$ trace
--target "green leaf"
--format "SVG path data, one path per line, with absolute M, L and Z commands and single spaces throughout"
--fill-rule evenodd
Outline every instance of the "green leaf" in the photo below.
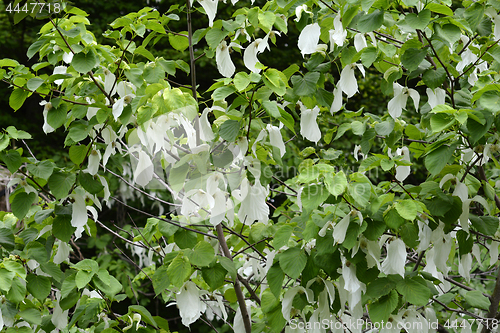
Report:
M 385 213 L 384 216 L 384 221 L 388 227 L 394 230 L 398 230 L 400 226 L 402 226 L 405 222 L 405 221 L 399 214 L 396 209 L 391 209 Z
M 178 51 L 183 51 L 189 47 L 189 40 L 187 37 L 183 36 L 177 35 L 170 33 L 168 35 L 169 42 L 174 49 Z M 185 34 L 187 36 L 189 32 L 185 31 L 182 31 L 181 34 Z
M 85 139 L 89 134 L 90 130 L 87 122 L 79 121 L 75 122 L 74 121 L 69 130 L 68 137 L 76 143 L 81 141 Z
M 12 260 L 5 261 L 4 259 L 3 263 L 5 268 L 10 271 L 15 273 L 15 274 L 23 279 L 25 279 L 26 275 L 26 271 L 23 265 L 20 263 L 16 261 L 10 261 Z
M 396 283 L 390 279 L 386 277 L 381 277 L 368 284 L 366 291 L 366 296 L 372 299 L 376 299 L 382 296 L 384 296 L 391 292 L 396 286 Z
M 459 246 L 459 255 L 460 257 L 465 254 L 471 253 L 474 242 L 474 241 L 473 237 L 463 230 L 458 230 L 456 236 Z
M 155 293 L 156 297 L 169 287 L 170 283 L 170 280 L 167 273 L 167 266 L 162 265 L 157 270 L 156 268 L 155 272 L 152 277 L 153 288 L 154 288 Z
M 334 175 L 330 173 L 324 174 L 325 178 L 324 179 L 326 187 L 329 192 L 336 197 L 343 194 L 345 191 L 347 187 L 347 179 L 343 171 L 340 171 Z
M 27 285 L 27 289 L 34 297 L 43 302 L 47 298 L 50 293 L 51 289 L 51 283 L 49 277 L 41 276 L 33 274 L 29 274 L 26 279 Z
M 213 92 L 212 97 L 215 101 L 223 100 L 227 97 L 232 94 L 237 90 L 235 86 L 231 85 L 232 86 L 223 86 L 218 88 Z
M 30 173 L 36 177 L 46 179 L 48 179 L 52 173 L 54 168 L 54 163 L 50 161 L 46 160 L 45 160 L 35 164 L 37 165 L 29 164 L 28 163 L 27 168 Z
M 426 156 L 424 162 L 426 168 L 432 175 L 436 175 L 441 172 L 441 170 L 445 167 L 449 160 L 453 155 L 454 151 L 455 153 L 456 144 L 449 146 L 443 145 L 433 151 Z
M 83 270 L 79 270 L 76 274 L 75 279 L 75 281 L 77 288 L 81 289 L 87 286 L 87 285 L 91 280 L 95 273 Z
M 58 200 L 64 198 L 68 195 L 70 190 L 76 179 L 76 175 L 72 173 L 64 173 L 59 171 L 55 171 L 50 177 L 48 183 L 52 193 Z
M 476 229 L 480 232 L 487 235 L 492 236 L 495 234 L 498 228 L 499 224 L 499 219 L 498 217 L 488 216 L 470 216 L 469 219 L 471 220 L 472 224 L 474 227 Z
M 36 77 L 34 78 L 30 78 L 32 79 L 28 80 L 27 85 L 26 85 L 29 90 L 34 91 L 38 89 L 45 81 L 43 79 Z
M 456 119 L 455 117 L 449 114 L 443 113 L 432 114 L 430 121 L 431 128 L 434 133 L 442 132 L 450 127 L 455 123 Z
M 15 196 L 12 202 L 12 211 L 16 217 L 20 220 L 22 220 L 26 215 L 29 211 L 32 205 L 36 199 L 37 198 L 37 194 L 32 192 L 28 194 L 28 193 L 23 192 L 16 195 Z
M 430 10 L 426 9 L 424 9 L 417 14 L 411 13 L 407 14 L 405 18 L 406 23 L 412 28 L 415 29 L 424 30 L 430 22 L 431 14 Z
M 225 279 L 227 272 L 225 268 L 219 263 L 217 263 L 211 267 L 201 269 L 203 279 L 209 286 L 211 290 L 215 290 L 225 285 Z
M 197 243 L 192 252 L 191 251 L 188 255 L 189 260 L 192 265 L 203 267 L 203 266 L 207 266 L 212 262 L 215 257 L 215 253 L 213 247 L 207 241 L 202 241 Z
M 489 309 L 491 301 L 486 297 L 481 292 L 477 290 L 472 290 L 474 291 L 469 291 L 465 293 L 465 299 L 469 304 L 472 308 L 476 308 L 488 311 Z
M 283 271 L 280 267 L 280 266 L 276 264 L 271 267 L 267 273 L 267 281 L 269 285 L 269 287 L 271 291 L 278 300 L 280 297 L 281 292 L 285 275 Z
M 102 191 L 104 187 L 99 180 L 95 179 L 91 174 L 83 172 L 80 172 L 79 177 L 79 181 L 82 186 L 85 190 L 91 194 L 97 194 Z
M 53 236 L 62 241 L 68 243 L 76 229 L 76 228 L 71 225 L 71 215 L 57 215 L 53 221 L 53 225 L 52 230 Z
M 133 311 L 139 313 L 141 316 L 141 320 L 142 320 L 148 324 L 157 328 L 157 325 L 154 319 L 151 314 L 147 309 L 142 306 L 138 305 L 130 305 L 129 307 L 129 311 Z
M 64 274 L 59 267 L 59 266 L 49 261 L 50 262 L 42 263 L 41 262 L 40 267 L 43 272 L 50 275 L 55 281 L 61 282 L 64 278 Z
M 400 216 L 407 220 L 412 221 L 416 218 L 417 214 L 417 206 L 413 200 L 403 200 L 401 201 L 396 203 L 395 206 L 396 210 Z
M 419 231 L 417 226 L 413 223 L 405 223 L 400 229 L 400 234 L 402 239 L 407 246 L 411 248 L 417 247 L 419 243 L 419 234 L 418 236 Z
M 0 159 L 6 164 L 9 171 L 13 174 L 19 169 L 22 164 L 22 159 L 20 153 L 16 150 L 11 150 L 9 151 L 0 153 Z
M 230 259 L 226 257 L 218 256 L 219 263 L 222 265 L 225 270 L 229 273 L 233 280 L 237 278 L 237 271 L 234 262 Z
M 418 306 L 423 306 L 427 304 L 431 295 L 430 290 L 427 286 L 419 282 L 417 282 L 417 278 L 410 278 L 406 278 L 401 280 L 397 283 L 396 287 L 398 292 L 405 297 L 408 302 Z M 420 280 L 424 281 L 421 277 Z
M 280 112 L 276 103 L 276 101 L 264 101 L 262 104 L 262 105 L 264 109 L 268 114 L 274 118 L 280 118 L 281 116 Z
M 317 83 L 320 77 L 320 72 L 309 72 L 302 76 L 296 75 L 292 76 L 291 80 L 293 85 L 293 91 L 295 95 L 300 96 L 305 96 L 312 95 L 316 92 L 317 88 Z
M 350 175 L 352 182 L 348 186 L 348 192 L 353 198 L 361 207 L 365 207 L 368 205 L 371 194 L 371 183 L 367 177 L 360 173 L 355 173 Z
M 289 241 L 293 231 L 293 227 L 290 225 L 283 225 L 278 229 L 274 235 L 273 242 L 273 244 L 274 248 L 278 249 L 285 245 L 287 245 Z
M 167 270 L 167 274 L 171 282 L 171 284 L 178 288 L 180 288 L 189 277 L 191 274 L 191 266 L 187 259 L 180 254 L 170 263 Z
M 225 140 L 229 142 L 234 142 L 237 137 L 239 133 L 240 128 L 240 124 L 238 121 L 232 120 L 226 120 L 220 127 L 219 133 L 221 137 Z
M 7 292 L 9 291 L 12 285 L 12 281 L 15 276 L 15 273 L 7 270 L 3 268 L 0 268 L 0 290 Z
M 85 159 L 88 149 L 89 148 L 85 145 L 75 145 L 70 147 L 69 151 L 69 155 L 70 159 L 74 164 L 78 165 L 82 164 Z
M 447 6 L 441 4 L 435 3 L 428 3 L 425 8 L 431 11 L 436 13 L 445 15 L 449 16 L 453 16 L 453 12 L 451 8 Z
M 213 27 L 213 28 L 209 30 L 205 36 L 207 43 L 211 49 L 215 50 L 222 40 L 227 36 L 228 33 L 229 32 L 223 29 L 222 31 L 220 28 Z
M 288 249 L 284 252 L 280 254 L 279 258 L 279 262 L 280 266 L 284 273 L 293 279 L 297 279 L 305 267 L 307 262 L 307 255 L 303 250 L 298 247 L 293 247 Z
M 425 49 L 408 48 L 401 57 L 401 61 L 404 66 L 410 71 L 413 71 L 417 69 L 424 59 L 427 53 L 427 50 Z
M 387 322 L 391 313 L 395 310 L 398 304 L 398 296 L 396 291 L 392 290 L 390 293 L 382 297 L 373 303 L 369 304 L 368 309 L 369 315 L 372 322 L 376 322 L 380 323 L 383 322 Z
M 327 199 L 330 194 L 324 187 L 323 185 L 314 184 L 308 186 L 304 188 L 301 194 L 301 198 L 303 209 L 307 211 L 311 211 L 315 209 L 322 203 Z
M 370 14 L 365 14 L 358 20 L 357 25 L 358 29 L 361 33 L 365 33 L 373 31 L 381 27 L 383 23 L 384 19 L 384 12 L 378 9 L 376 10 Z
M 99 275 L 94 275 L 93 280 L 97 288 L 103 292 L 108 296 L 114 298 L 116 294 L 117 294 L 122 291 L 123 291 L 123 287 L 121 283 L 113 276 L 109 276 L 109 284 L 104 283 L 99 277 Z
M 236 88 L 240 92 L 246 89 L 250 82 L 250 78 L 248 74 L 244 72 L 237 72 L 235 76 L 233 81 Z
M 20 88 L 16 88 L 18 89 L 14 89 L 9 98 L 9 104 L 14 111 L 17 111 L 24 103 L 27 97 L 29 96 L 30 92 Z
M 259 25 L 263 27 L 265 32 L 269 32 L 272 28 L 273 25 L 276 19 L 276 16 L 274 12 L 268 11 L 265 12 L 259 11 L 258 15 Z
M 72 266 L 72 268 L 89 272 L 96 273 L 99 271 L 99 267 L 98 263 L 94 260 L 90 259 L 84 259 Z
M 6 296 L 9 301 L 18 304 L 25 300 L 26 292 L 26 288 L 25 283 L 20 277 L 16 277 L 12 280 L 12 284 L 10 289 Z
M 190 231 L 184 229 L 180 229 L 175 233 L 174 238 L 175 243 L 182 249 L 191 248 L 193 248 L 197 243 L 197 239 L 196 234 Z
M 484 17 L 484 6 L 479 3 L 474 3 L 465 10 L 464 16 L 471 29 L 476 32 L 481 21 Z
M 60 103 L 57 107 L 51 106 L 53 107 L 48 110 L 47 118 L 47 122 L 52 128 L 56 129 L 63 125 L 65 123 L 66 119 L 68 106 L 64 103 Z
M 94 50 L 88 50 L 87 53 L 81 52 L 74 55 L 71 64 L 76 71 L 83 74 L 90 72 L 93 68 L 97 66 L 98 62 L 98 59 L 96 55 L 93 51 Z
M 41 325 L 42 323 L 42 315 L 40 311 L 34 308 L 28 308 L 24 310 L 23 310 L 18 313 L 18 315 L 26 321 L 34 325 Z

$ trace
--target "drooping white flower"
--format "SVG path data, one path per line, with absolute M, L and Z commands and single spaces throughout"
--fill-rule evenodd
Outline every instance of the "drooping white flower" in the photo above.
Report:
M 117 91 L 121 99 L 116 100 L 112 108 L 112 113 L 116 121 L 122 113 L 125 105 L 130 104 L 135 96 L 134 91 L 135 93 L 135 86 L 127 81 L 122 81 L 117 84 L 116 92 Z
M 301 121 L 300 125 L 301 127 L 300 131 L 302 136 L 307 139 L 316 143 L 320 140 L 321 136 L 321 132 L 318 125 L 316 120 L 320 110 L 318 106 L 316 106 L 312 109 L 307 109 L 300 101 L 299 103 L 301 110 Z
M 92 151 L 88 157 L 88 166 L 86 170 L 85 168 L 85 171 L 92 175 L 96 175 L 98 171 L 101 158 L 101 155 L 99 150 L 92 150 Z
M 84 230 L 84 227 L 87 223 L 88 219 L 87 214 L 87 210 L 86 208 L 84 195 L 85 191 L 80 188 L 76 188 L 74 193 L 69 196 L 74 200 L 72 207 L 72 212 L 71 225 L 76 228 L 75 233 L 75 237 L 76 239 L 80 238 Z
M 312 290 L 308 288 L 304 288 L 303 286 L 294 286 L 296 287 L 289 288 L 285 293 L 283 296 L 282 303 L 282 313 L 285 320 L 290 321 L 291 316 L 290 315 L 292 307 L 293 300 L 296 294 L 299 293 L 306 294 L 306 297 L 310 302 L 314 300 L 314 295 Z
M 57 251 L 53 259 L 54 264 L 59 264 L 68 260 L 71 249 L 70 245 L 58 239 L 55 243 L 59 246 L 57 246 Z
M 301 32 L 299 36 L 298 42 L 298 46 L 303 56 L 307 54 L 311 54 L 316 52 L 319 41 L 321 30 L 320 32 L 320 27 L 318 23 L 314 23 L 306 26 Z
M 206 141 L 204 142 L 211 141 L 215 138 L 215 137 L 213 133 L 211 125 L 208 120 L 208 113 L 212 111 L 208 108 L 205 108 L 201 116 L 200 117 L 200 128 L 201 126 L 200 136 L 201 140 Z
M 144 187 L 152 180 L 154 172 L 154 166 L 148 154 L 142 150 L 139 151 L 138 162 L 137 166 L 134 172 L 134 182 Z
M 213 22 L 215 18 L 217 11 L 218 0 L 197 0 L 204 9 L 208 17 L 209 21 L 209 26 L 211 27 L 213 26 Z
M 367 44 L 366 39 L 363 33 L 358 33 L 360 34 L 356 34 L 354 40 L 354 45 L 357 52 L 358 52 L 367 47 Z
M 416 90 L 402 86 L 395 81 L 393 84 L 394 93 L 394 97 L 389 101 L 388 106 L 388 110 L 390 115 L 395 119 L 400 117 L 402 113 L 402 109 L 406 109 L 407 100 L 409 95 L 411 97 L 414 103 L 415 109 L 418 111 L 420 96 Z
M 67 64 L 70 64 L 73 58 L 73 53 L 71 52 L 64 52 L 63 57 L 62 56 L 63 61 Z
M 383 262 L 381 266 L 382 272 L 385 274 L 398 274 L 404 277 L 406 260 L 407 255 L 406 248 L 404 242 L 400 239 L 396 239 L 387 244 L 387 257 Z
M 238 217 L 241 223 L 248 225 L 252 224 L 256 221 L 268 224 L 269 208 L 266 202 L 266 200 L 269 190 L 263 186 L 262 186 L 258 180 L 254 185 L 250 185 L 246 177 L 241 183 L 240 189 L 233 191 L 233 195 L 241 204 L 238 213 Z
M 54 69 L 53 74 L 66 74 L 67 70 L 67 67 L 65 66 L 56 66 Z M 58 79 L 53 82 L 57 85 L 58 85 L 62 84 L 64 81 L 64 79 Z
M 267 35 L 263 38 L 258 38 L 247 47 L 244 53 L 243 59 L 246 67 L 251 71 L 258 74 L 261 70 L 256 68 L 256 65 L 259 61 L 257 57 L 258 54 L 264 52 L 266 48 L 269 49 L 268 40 L 269 35 Z
M 280 127 L 274 126 L 270 124 L 269 123 L 266 127 L 266 128 L 269 134 L 269 137 L 271 145 L 278 148 L 280 152 L 282 158 L 286 151 L 286 150 L 280 130 Z
M 305 12 L 309 14 L 312 14 L 312 12 L 307 10 L 308 8 L 306 4 L 302 4 L 304 5 L 298 6 L 296 7 L 295 12 L 296 16 L 295 20 L 297 23 L 300 19 L 303 12 Z M 285 21 L 286 23 L 286 20 Z
M 349 213 L 342 218 L 340 222 L 337 223 L 334 227 L 333 232 L 334 244 L 338 244 L 344 242 L 347 230 L 347 229 L 350 223 L 350 218 L 351 214 Z
M 432 109 L 438 105 L 446 104 L 445 103 L 445 101 L 446 91 L 440 88 L 437 88 L 433 90 L 427 87 L 426 91 L 428 98 L 428 103 L 431 107 L 431 109 Z
M 47 116 L 48 118 L 48 112 L 52 107 L 52 106 L 51 102 L 48 102 L 44 100 L 43 99 L 40 103 L 41 106 L 45 106 L 44 107 L 43 113 L 44 123 L 42 128 L 45 134 L 46 133 L 47 134 L 55 131 L 55 129 L 51 127 L 48 123 Z
M 355 266 L 348 262 L 346 258 L 342 256 L 341 258 L 342 262 L 342 274 L 344 285 L 343 284 L 343 289 L 349 293 L 354 293 L 358 291 L 361 287 L 361 283 L 358 279 L 356 275 L 356 270 Z
M 235 67 L 231 59 L 229 51 L 229 47 L 225 41 L 221 41 L 221 43 L 217 46 L 216 51 L 216 60 L 217 66 L 219 73 L 225 77 L 232 77 L 235 71 Z
M 52 316 L 51 321 L 57 329 L 61 330 L 67 327 L 68 323 L 68 314 L 69 310 L 65 310 L 64 312 L 60 306 L 60 301 L 61 295 L 60 291 L 56 291 L 56 297 L 57 301 L 53 303 L 55 303 Z M 0 315 L 1 317 L 1 313 L 0 311 Z M 0 328 L 1 330 L 1 326 L 0 324 Z
M 109 70 L 105 68 L 104 71 L 104 78 L 105 76 L 104 83 L 104 88 L 105 92 L 109 94 L 110 96 L 114 95 L 116 90 L 116 85 L 114 88 L 115 80 L 116 78 L 114 74 L 109 71 Z M 111 91 L 112 89 L 113 87 L 113 91 Z
M 333 90 L 334 99 L 332 105 L 330 109 L 330 113 L 332 114 L 338 112 L 342 107 L 342 90 L 337 87 Z
M 347 37 L 347 32 L 343 27 L 342 23 L 340 20 L 340 15 L 337 15 L 334 20 L 334 29 L 330 30 L 329 29 L 330 45 L 330 52 L 332 52 L 334 48 L 334 45 L 341 47 L 343 46 L 345 41 Z
M 355 64 L 350 64 L 343 68 L 337 86 L 339 88 L 346 94 L 348 98 L 352 97 L 358 90 L 357 81 L 355 77 L 354 68 L 357 67 L 361 72 L 364 77 L 365 73 L 364 68 L 362 64 L 358 64 L 354 63 Z
M 410 166 L 405 166 L 401 165 L 396 167 L 396 173 L 395 177 L 398 181 L 403 182 L 409 175 L 411 171 Z M 409 162 L 410 162 L 410 153 L 408 147 L 404 146 L 406 147 L 398 148 L 396 151 L 396 156 L 403 156 L 403 160 Z
M 197 286 L 191 281 L 187 281 L 182 287 L 179 293 L 176 294 L 176 300 L 180 315 L 181 316 L 183 325 L 188 326 L 192 323 L 199 319 L 201 315 L 206 309 L 206 305 L 200 299 L 200 295 L 201 293 Z

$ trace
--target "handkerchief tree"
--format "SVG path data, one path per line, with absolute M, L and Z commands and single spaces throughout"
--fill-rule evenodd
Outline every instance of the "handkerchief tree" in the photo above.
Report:
M 166 14 L 149 7 L 110 22 L 105 44 L 97 43 L 85 11 L 60 2 L 58 9 L 25 12 L 17 6 L 16 21 L 28 15 L 44 20 L 38 39 L 26 52 L 36 63 L 28 67 L 11 58 L 0 60 L 0 79 L 11 88 L 10 107 L 20 109 L 26 99 L 39 96 L 47 141 L 55 130 L 67 135 L 61 150 L 70 156 L 66 166 L 39 159 L 29 149 L 30 134 L 3 123 L 0 135 L 0 161 L 12 174 L 9 184 L 11 212 L 0 212 L 0 327 L 10 332 L 141 332 L 168 331 L 168 307 L 152 316 L 142 295 L 130 290 L 133 283 L 150 282 L 149 292 L 164 306 L 177 306 L 184 327 L 204 323 L 217 332 L 223 326 L 233 332 L 361 332 L 377 326 L 380 332 L 490 332 L 498 327 L 500 293 L 499 255 L 500 131 L 500 46 L 499 1 L 377 0 L 222 2 L 215 0 L 186 1 L 171 6 Z M 138 275 L 119 280 L 100 256 L 86 259 L 74 241 L 81 239 L 93 240 L 110 233 L 122 255 L 136 260 Z M 123 230 L 109 222 L 101 210 L 120 204 L 144 215 L 144 224 Z M 220 72 L 209 89 L 201 91 L 196 77 L 200 59 Z M 155 57 L 155 44 L 167 37 L 178 58 Z M 278 41 L 284 37 L 303 59 L 283 56 Z M 132 197 L 155 203 L 155 208 L 133 207 L 125 202 Z M 276 52 L 280 56 L 278 69 L 265 64 Z M 188 24 L 181 32 L 170 30 L 181 22 Z M 348 111 L 362 100 L 366 108 Z M 195 31 L 193 21 L 206 24 Z M 184 76 L 190 84 L 177 83 Z

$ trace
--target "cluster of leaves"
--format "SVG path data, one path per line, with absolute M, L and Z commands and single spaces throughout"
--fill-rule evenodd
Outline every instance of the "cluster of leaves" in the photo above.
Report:
M 212 328 L 219 319 L 236 332 L 292 332 L 330 322 L 330 328 L 368 318 L 354 329 L 359 332 L 373 323 L 398 323 L 394 331 L 419 322 L 424 332 L 435 323 L 460 322 L 486 333 L 495 326 L 500 296 L 495 279 L 474 280 L 474 276 L 495 276 L 499 248 L 499 178 L 498 165 L 500 116 L 498 83 L 500 64 L 500 5 L 493 1 L 434 2 L 406 1 L 268 1 L 260 7 L 240 3 L 229 18 L 217 19 L 217 0 L 188 1 L 173 6 L 163 15 L 150 6 L 114 20 L 104 35 L 113 45 L 97 43 L 85 10 L 67 7 L 58 17 L 49 16 L 26 55 L 39 61 L 28 68 L 14 59 L 0 59 L 0 77 L 13 87 L 8 104 L 17 111 L 33 93 L 43 97 L 44 132 L 63 129 L 71 165 L 59 166 L 50 160 L 38 160 L 29 150 L 8 148 L 11 141 L 29 139 L 30 135 L 11 126 L 0 133 L 0 160 L 12 174 L 11 213 L 0 212 L 0 242 L 3 260 L 0 264 L 1 324 L 11 331 L 89 330 L 95 332 L 170 330 L 166 318 L 154 316 L 143 305 L 131 305 L 120 313 L 118 303 L 138 295 L 125 287 L 126 278 L 110 275 L 109 264 L 102 258 L 69 257 L 80 237 L 96 239 L 98 228 L 125 242 L 139 269 L 130 283 L 150 282 L 155 296 L 164 304 L 176 303 L 185 327 L 202 318 Z M 110 227 L 99 216 L 104 204 L 127 203 L 127 190 L 118 195 L 108 183 L 116 179 L 137 197 L 148 198 L 173 209 L 148 218 L 145 226 L 128 233 Z M 296 43 L 305 61 L 286 64 L 283 70 L 267 67 L 258 59 L 293 23 L 300 32 Z M 389 100 L 387 107 L 347 111 L 344 96 L 352 100 L 364 85 L 357 82 L 367 73 Z M 196 62 L 200 57 L 213 58 L 221 75 L 207 91 L 197 92 Z M 189 51 L 189 62 L 154 56 L 150 49 L 164 37 L 177 52 Z M 208 15 L 208 27 L 192 31 L 192 15 Z M 187 31 L 173 32 L 168 26 L 187 14 Z M 346 137 L 355 142 L 354 155 L 342 149 Z M 275 207 L 269 192 L 285 198 Z M 236 68 L 232 59 L 242 57 L 245 68 Z M 294 167 L 296 172 L 277 175 L 276 170 Z M 178 84 L 176 77 L 187 76 L 191 85 Z M 194 45 L 205 50 L 199 57 L 194 56 Z

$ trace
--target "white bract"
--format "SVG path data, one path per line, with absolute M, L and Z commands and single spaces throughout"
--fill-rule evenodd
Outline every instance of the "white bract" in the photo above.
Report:
M 407 254 L 406 251 L 406 247 L 404 243 L 401 239 L 396 239 L 391 241 L 387 246 L 387 257 L 383 262 L 381 266 L 382 272 L 386 274 L 399 274 L 404 278 L 405 267 Z
M 329 30 L 330 46 L 330 52 L 333 52 L 334 46 L 335 45 L 342 47 L 344 44 L 346 40 L 347 36 L 347 32 L 343 27 L 342 23 L 340 20 L 340 15 L 337 15 L 334 20 L 334 29 Z
M 209 26 L 211 27 L 213 26 L 213 22 L 215 18 L 217 11 L 217 7 L 219 0 L 198 0 L 198 1 L 205 11 L 208 17 L 209 21 Z
M 320 111 L 319 106 L 315 106 L 313 109 L 307 109 L 300 101 L 299 103 L 301 111 L 301 119 L 300 123 L 301 127 L 300 131 L 302 136 L 307 139 L 316 143 L 320 140 L 321 136 L 321 132 L 317 123 L 317 117 Z
M 267 35 L 263 38 L 258 38 L 247 47 L 244 53 L 244 57 L 243 58 L 245 66 L 251 71 L 255 73 L 260 73 L 261 69 L 256 68 L 256 65 L 259 61 L 257 57 L 258 54 L 264 52 L 266 48 L 269 50 L 268 39 L 270 35 Z
M 228 47 L 226 42 L 222 41 L 219 45 L 216 50 L 216 60 L 217 66 L 219 73 L 225 77 L 232 77 L 235 71 L 235 67 L 232 61 L 230 55 L 230 51 L 229 53 L 231 47 L 240 47 L 237 43 L 231 43 Z
M 204 302 L 201 301 L 200 297 L 203 292 L 199 290 L 197 286 L 191 281 L 187 281 L 182 287 L 180 291 L 176 295 L 176 300 L 180 315 L 181 316 L 183 325 L 188 326 L 200 318 L 201 314 L 206 311 L 206 306 Z
M 307 54 L 311 54 L 316 52 L 318 46 L 321 30 L 320 32 L 320 27 L 318 23 L 314 23 L 306 26 L 301 32 L 299 36 L 298 42 L 298 46 L 303 56 Z
M 388 110 L 390 115 L 395 119 L 400 117 L 403 109 L 406 109 L 407 100 L 409 95 L 412 98 L 416 111 L 418 111 L 420 96 L 416 90 L 402 86 L 395 81 L 393 84 L 394 93 L 394 97 L 389 101 L 388 106 Z

